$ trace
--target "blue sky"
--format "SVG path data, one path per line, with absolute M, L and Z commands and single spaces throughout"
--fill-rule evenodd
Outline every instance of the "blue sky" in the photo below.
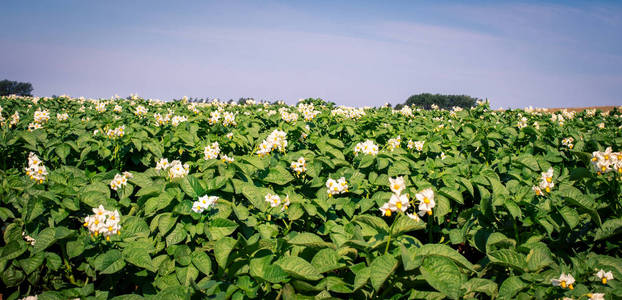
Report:
M 136 93 L 147 98 L 216 97 L 223 99 L 250 97 L 295 103 L 299 98 L 318 97 L 341 104 L 359 106 L 403 103 L 409 95 L 425 92 L 469 95 L 490 99 L 494 107 L 562 107 L 622 104 L 622 5 L 615 2 L 591 2 L 405 1 L 400 2 L 370 1 L 178 1 L 172 5 L 170 1 L 3 1 L 0 7 L 0 78 L 33 82 L 35 96 L 62 94 L 99 98 Z

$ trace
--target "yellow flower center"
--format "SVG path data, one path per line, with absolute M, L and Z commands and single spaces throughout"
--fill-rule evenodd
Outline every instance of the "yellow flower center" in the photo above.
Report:
M 566 286 L 566 281 L 561 281 L 560 285 L 562 288 L 566 288 L 567 284 Z
M 609 160 L 609 155 L 605 155 L 604 158 L 605 160 Z
M 109 231 L 112 231 L 113 229 L 112 225 L 111 227 L 110 225 L 108 228 Z
M 592 161 L 596 162 L 594 161 L 597 161 L 597 159 L 598 158 L 594 157 L 593 156 Z
M 385 216 L 390 217 L 391 215 L 391 210 L 387 209 L 386 211 L 385 209 Z
M 605 166 L 602 166 L 601 169 L 603 172 L 607 169 L 606 168 Z
M 430 210 L 426 212 L 428 213 L 427 214 L 431 216 L 432 215 L 432 211 Z
M 400 186 L 399 184 L 394 184 L 393 188 L 395 189 L 393 190 L 397 190 L 401 187 Z
M 602 278 L 602 283 L 605 284 L 607 284 L 607 278 L 605 277 Z
M 548 194 L 550 191 L 550 187 L 546 187 L 546 189 L 545 189 Z
M 552 182 L 552 178 L 551 177 L 547 177 L 546 180 L 549 184 L 550 183 Z
M 402 203 L 400 202 L 399 201 L 396 205 L 397 208 L 400 209 L 402 208 Z
M 569 284 L 568 287 L 570 290 L 573 290 L 574 288 L 572 284 Z
M 426 197 L 424 197 L 423 201 L 425 204 L 429 204 L 430 202 L 430 200 Z
M 95 225 L 99 224 L 99 220 L 95 220 L 94 224 L 95 222 Z

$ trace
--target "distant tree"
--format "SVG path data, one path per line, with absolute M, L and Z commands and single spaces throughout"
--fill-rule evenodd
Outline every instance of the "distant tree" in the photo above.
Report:
M 0 81 L 0 96 L 5 96 L 13 94 L 21 96 L 32 96 L 31 92 L 34 90 L 31 83 L 12 81 L 6 80 Z
M 414 105 L 426 109 L 431 109 L 432 105 L 436 105 L 440 108 L 449 109 L 455 106 L 466 108 L 470 107 L 475 106 L 477 99 L 466 95 L 447 95 L 424 93 L 422 94 L 414 95 L 410 97 L 406 100 L 405 104 L 410 106 Z

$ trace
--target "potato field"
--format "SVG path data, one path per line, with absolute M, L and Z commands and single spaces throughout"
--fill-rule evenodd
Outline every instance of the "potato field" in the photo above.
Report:
M 622 299 L 622 112 L 616 108 L 610 111 L 550 112 L 533 109 L 493 111 L 486 102 L 469 109 L 438 110 L 342 107 L 317 99 L 305 99 L 292 106 L 281 103 L 191 103 L 185 99 L 167 102 L 130 97 L 126 99 L 0 97 L 0 293 L 2 299 L 331 299 Z

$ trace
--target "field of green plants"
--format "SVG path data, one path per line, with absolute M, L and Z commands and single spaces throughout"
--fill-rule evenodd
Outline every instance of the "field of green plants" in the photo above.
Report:
M 295 105 L 254 103 L 250 99 L 247 104 L 164 102 L 136 98 L 101 100 L 69 98 L 0 97 L 0 215 L 2 234 L 0 245 L 0 294 L 2 299 L 204 299 L 315 299 L 336 298 L 379 299 L 620 299 L 622 295 L 622 152 L 622 113 L 618 111 L 548 112 L 536 110 L 491 111 L 486 102 L 469 109 L 437 110 L 339 107 L 318 99 L 306 99 Z

